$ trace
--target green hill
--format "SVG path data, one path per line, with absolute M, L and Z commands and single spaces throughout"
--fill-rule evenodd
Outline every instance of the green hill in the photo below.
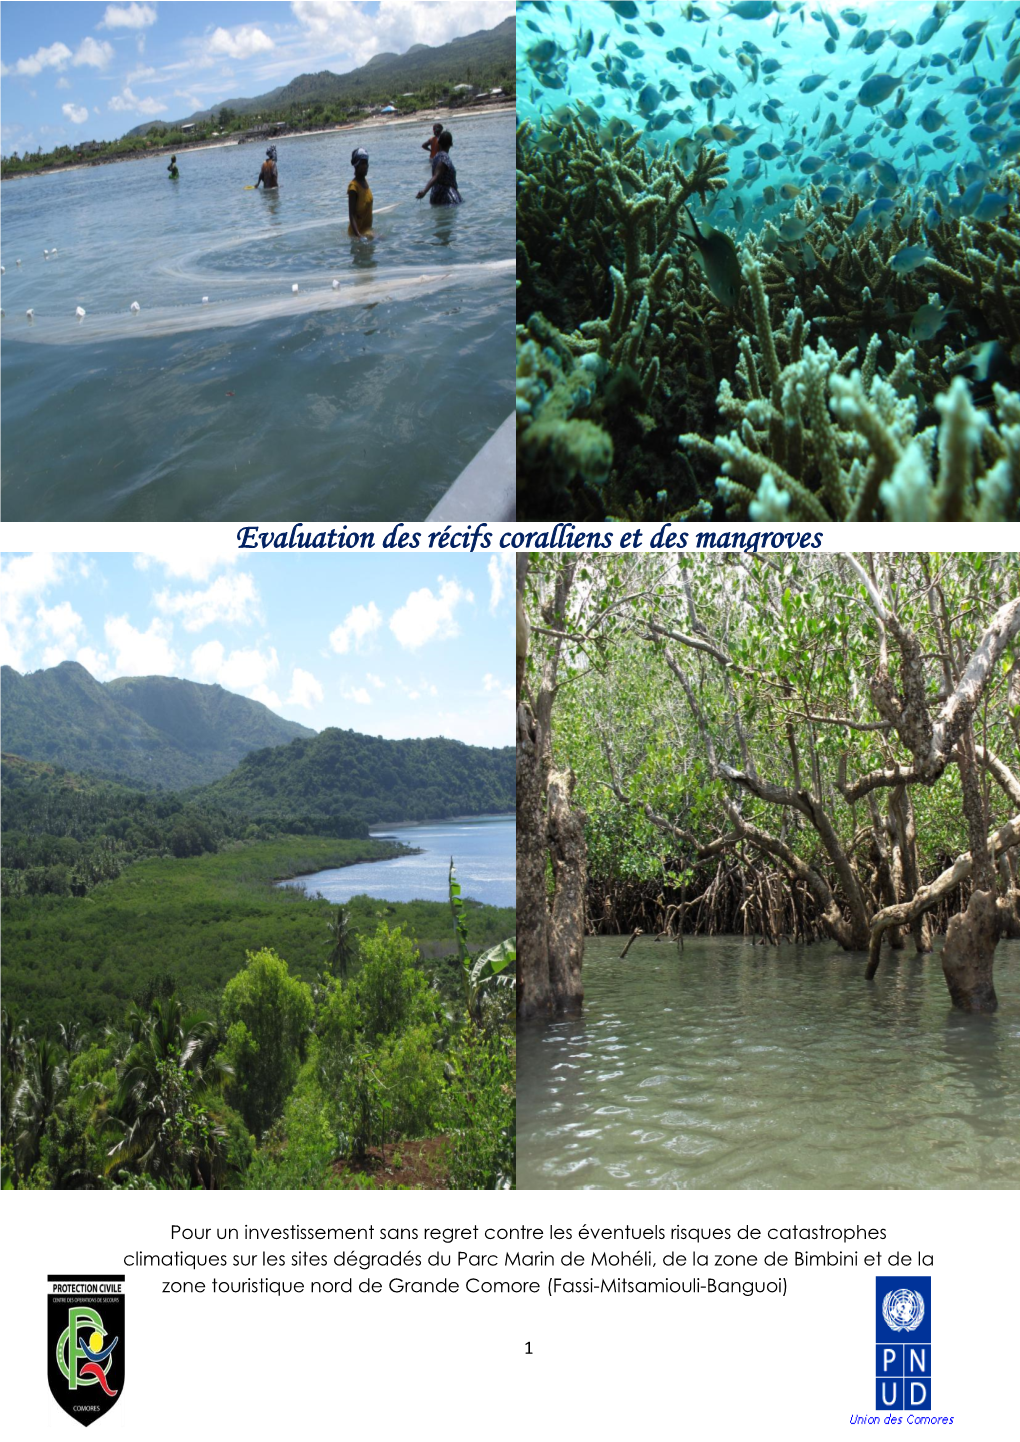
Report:
M 220 687 L 165 677 L 121 678 L 104 684 L 96 681 L 80 664 L 68 661 L 52 668 L 23 675 L 6 666 L 0 673 L 0 695 L 5 750 L 27 758 L 130 783 L 140 787 L 178 789 L 202 785 L 228 773 L 249 751 L 315 735 L 310 729 L 278 717 L 262 704 L 233 694 Z
M 381 53 L 359 68 L 342 74 L 326 71 L 299 75 L 289 83 L 259 96 L 226 99 L 212 107 L 174 122 L 148 122 L 130 131 L 130 135 L 145 136 L 153 126 L 167 125 L 171 131 L 182 123 L 197 123 L 211 119 L 225 109 L 242 116 L 284 112 L 301 105 L 339 103 L 349 108 L 394 100 L 404 92 L 469 84 L 481 89 L 514 85 L 516 18 L 510 16 L 494 28 L 457 38 L 441 46 L 413 45 L 405 54 Z
M 515 756 L 513 748 L 483 748 L 444 738 L 389 740 L 329 727 L 316 736 L 248 754 L 231 774 L 204 788 L 199 796 L 209 805 L 254 818 L 347 814 L 369 823 L 389 822 L 511 811 L 515 808 Z

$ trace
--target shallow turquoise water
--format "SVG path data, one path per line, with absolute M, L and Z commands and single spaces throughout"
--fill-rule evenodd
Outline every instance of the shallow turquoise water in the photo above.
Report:
M 530 5 L 519 9 L 517 44 L 518 109 L 522 119 L 554 125 L 561 107 L 583 105 L 605 144 L 611 144 L 607 125 L 614 117 L 655 154 L 678 146 L 687 168 L 702 143 L 728 155 L 727 190 L 709 205 L 694 204 L 695 213 L 711 214 L 713 226 L 743 234 L 794 215 L 794 198 L 781 195 L 780 186 L 835 186 L 842 205 L 852 189 L 867 200 L 908 193 L 926 214 L 935 195 L 945 205 L 969 184 L 983 178 L 993 189 L 1004 146 L 1015 162 L 1020 96 L 1015 79 L 998 93 L 1020 32 L 1016 3 L 976 0 L 942 9 L 940 25 L 928 36 L 935 7 L 923 0 L 870 0 L 856 5 L 822 0 L 752 18 L 732 12 L 728 0 L 702 0 L 694 6 L 638 0 L 634 14 L 614 15 L 609 6 L 550 1 L 547 14 Z M 894 82 L 877 105 L 859 99 L 865 81 L 885 75 Z M 894 167 L 896 181 L 874 166 L 883 160 Z M 551 42 L 558 48 L 551 60 L 541 47 Z M 726 135 L 747 126 L 749 135 Z
M 372 832 L 374 836 L 393 837 L 420 850 L 422 854 L 318 872 L 283 884 L 301 887 L 312 895 L 318 893 L 336 903 L 362 894 L 388 901 L 402 902 L 415 900 L 444 901 L 448 898 L 448 871 L 451 854 L 454 859 L 457 877 L 465 897 L 496 906 L 515 906 L 516 899 L 515 817 L 509 816 L 480 816 L 467 820 L 425 824 Z
M 1020 1186 L 1020 941 L 1001 942 L 996 957 L 997 1015 L 971 1018 L 951 1010 L 938 958 L 885 957 L 874 985 L 863 982 L 864 956 L 845 954 L 833 945 L 756 947 L 737 937 L 686 938 L 682 956 L 674 945 L 639 939 L 621 962 L 625 937 L 590 938 L 584 954 L 585 1009 L 583 1017 L 518 1029 L 518 1185 L 525 1188 L 1006 1189 Z
M 462 207 L 433 207 L 414 198 L 430 173 L 421 145 L 429 124 L 279 140 L 280 191 L 251 191 L 265 148 L 257 144 L 181 153 L 179 182 L 168 180 L 165 157 L 17 180 L 3 186 L 3 516 L 9 520 L 385 520 L 422 518 L 511 410 L 513 319 L 513 116 L 484 116 L 452 125 Z M 376 216 L 374 244 L 351 241 L 346 234 L 346 189 L 354 143 L 369 149 Z

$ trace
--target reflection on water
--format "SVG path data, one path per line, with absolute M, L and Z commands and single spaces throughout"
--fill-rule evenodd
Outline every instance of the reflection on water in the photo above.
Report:
M 280 141 L 280 189 L 251 191 L 260 154 L 245 146 L 192 151 L 181 157 L 181 181 L 170 186 L 162 158 L 92 167 L 4 183 L 3 255 L 24 258 L 21 269 L 8 262 L 3 282 L 4 518 L 43 521 L 269 521 L 291 513 L 347 523 L 422 518 L 504 420 L 513 403 L 513 116 L 508 113 L 459 122 L 466 200 L 456 221 L 414 198 L 428 174 L 416 126 L 393 125 L 358 133 L 372 153 L 375 241 L 354 241 L 347 236 L 350 135 L 334 132 Z M 433 413 L 437 394 L 456 400 L 437 446 Z
M 874 985 L 863 982 L 864 958 L 828 945 L 755 947 L 735 937 L 687 939 L 679 957 L 675 945 L 640 939 L 621 962 L 624 938 L 589 939 L 585 953 L 584 1017 L 521 1029 L 518 1056 L 518 1182 L 523 1188 L 1015 1188 L 1020 1179 L 1020 941 L 1000 943 L 995 972 L 1001 1010 L 993 1017 L 968 1017 L 951 1011 L 938 957 L 886 959 Z

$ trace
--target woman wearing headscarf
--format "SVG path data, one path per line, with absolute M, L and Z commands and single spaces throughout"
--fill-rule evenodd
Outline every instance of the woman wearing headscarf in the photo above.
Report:
M 439 137 L 437 152 L 432 161 L 432 178 L 424 188 L 416 194 L 419 200 L 430 192 L 430 205 L 455 205 L 463 202 L 457 187 L 456 171 L 449 154 L 453 141 L 452 133 L 444 130 Z
M 266 152 L 266 159 L 262 164 L 259 176 L 256 182 L 255 189 L 261 183 L 264 189 L 277 188 L 279 184 L 277 162 L 277 151 L 275 145 L 271 145 Z
M 354 168 L 354 177 L 350 182 L 347 189 L 349 210 L 348 234 L 353 238 L 370 239 L 373 220 L 373 196 L 367 181 L 369 158 L 367 150 L 359 147 L 352 152 L 351 163 Z

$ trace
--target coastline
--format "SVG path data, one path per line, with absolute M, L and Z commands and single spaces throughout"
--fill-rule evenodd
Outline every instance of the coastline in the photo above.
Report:
M 285 876 L 271 878 L 270 887 L 283 886 L 304 876 L 315 875 L 324 870 L 341 870 L 351 866 L 380 863 L 397 859 L 404 855 L 421 854 L 421 848 L 410 847 L 400 842 L 392 843 L 400 848 L 394 855 L 363 858 L 342 862 L 335 866 L 320 867 L 310 871 L 301 871 Z M 315 900 L 306 891 L 304 895 L 309 899 Z M 379 840 L 383 838 L 370 837 L 369 840 Z
M 279 146 L 287 141 L 318 136 L 357 133 L 365 130 L 418 125 L 429 126 L 435 121 L 463 121 L 516 112 L 516 105 L 511 105 L 457 109 L 444 109 L 391 119 L 378 117 L 335 126 L 290 133 L 274 137 L 272 143 Z M 150 150 L 81 161 L 45 169 L 3 176 L 2 182 L 33 179 L 116 164 L 160 159 L 169 154 L 190 155 L 206 151 L 241 146 L 237 138 L 227 138 L 199 145 L 180 147 L 168 146 Z M 258 145 L 258 140 L 244 143 Z
M 389 830 L 404 829 L 456 822 L 470 822 L 488 819 L 495 820 L 508 820 L 515 817 L 516 813 L 509 811 L 504 813 L 482 813 L 432 817 L 421 820 L 382 821 L 369 824 L 370 838 L 375 839 L 373 833 L 382 828 Z

